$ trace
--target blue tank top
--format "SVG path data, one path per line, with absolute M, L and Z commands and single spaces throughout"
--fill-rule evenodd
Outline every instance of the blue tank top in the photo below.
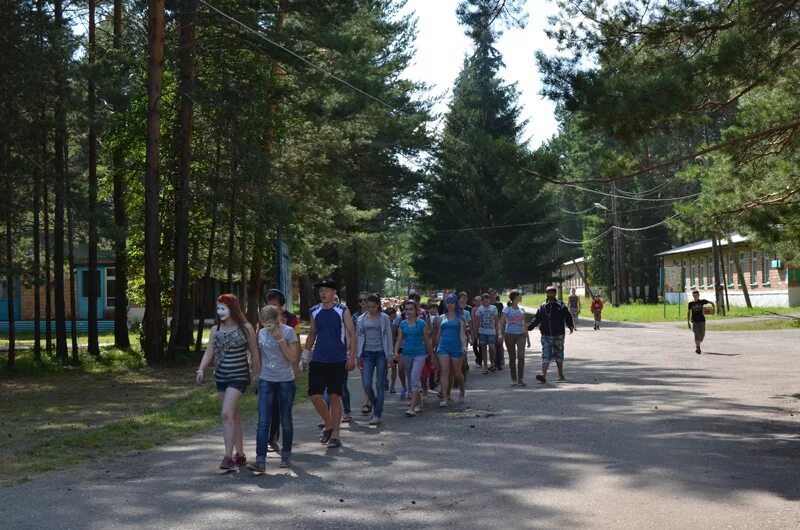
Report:
M 408 356 L 422 356 L 426 354 L 426 350 L 424 344 L 424 330 L 426 326 L 424 321 L 418 319 L 415 326 L 410 326 L 407 320 L 401 321 L 400 328 L 403 332 L 403 355 Z
M 442 315 L 440 322 L 441 333 L 438 348 L 439 353 L 459 353 L 463 351 L 461 339 L 461 319 L 457 317 L 453 319 L 448 320 L 446 315 Z
M 336 304 L 327 310 L 320 303 L 310 309 L 310 314 L 314 321 L 317 334 L 314 347 L 312 362 L 331 363 L 343 362 L 347 361 L 346 330 L 343 318 L 346 307 L 342 304 Z

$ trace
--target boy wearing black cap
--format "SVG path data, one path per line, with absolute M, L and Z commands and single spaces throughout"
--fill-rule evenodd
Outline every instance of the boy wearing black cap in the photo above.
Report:
M 316 284 L 321 302 L 310 309 L 311 323 L 310 330 L 301 359 L 304 368 L 309 370 L 308 393 L 314 406 L 324 423 L 324 428 L 319 441 L 331 448 L 341 447 L 339 432 L 342 416 L 342 386 L 347 373 L 355 368 L 356 348 L 355 329 L 350 311 L 345 305 L 336 302 L 337 285 L 332 279 L 326 278 Z M 326 390 L 330 401 L 330 411 L 322 397 Z

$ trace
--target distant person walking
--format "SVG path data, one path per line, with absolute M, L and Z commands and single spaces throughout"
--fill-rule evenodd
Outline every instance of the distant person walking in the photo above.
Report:
M 574 330 L 574 325 L 571 314 L 566 306 L 555 298 L 557 290 L 555 286 L 547 286 L 546 291 L 547 300 L 540 307 L 528 328 L 529 332 L 539 326 L 541 334 L 542 354 L 542 373 L 535 377 L 541 383 L 546 383 L 546 379 L 549 363 L 555 360 L 557 367 L 560 381 L 565 380 L 563 370 L 565 331 L 565 327 L 569 328 L 571 334 Z
M 410 393 L 409 409 L 405 412 L 406 416 L 412 417 L 422 410 L 421 389 L 421 375 L 426 359 L 431 353 L 430 345 L 429 326 L 419 316 L 419 309 L 416 301 L 409 299 L 402 304 L 406 319 L 399 324 L 398 334 L 394 349 L 394 356 L 403 363 L 406 380 L 406 385 Z M 399 351 L 402 346 L 402 359 Z
M 437 335 L 437 350 L 440 366 L 440 381 L 442 397 L 439 407 L 447 407 L 452 387 L 451 380 L 455 380 L 458 384 L 460 395 L 458 402 L 463 404 L 465 396 L 465 384 L 462 366 L 466 349 L 466 323 L 457 296 L 451 294 L 444 298 L 445 312 L 438 318 Z
M 579 315 L 581 307 L 580 297 L 576 293 L 576 289 L 572 288 L 570 291 L 570 295 L 567 303 L 569 310 L 573 318 L 573 322 L 576 328 L 578 327 Z
M 590 310 L 593 316 L 594 320 L 594 330 L 599 330 L 600 328 L 601 318 L 604 305 L 602 300 L 599 294 L 595 294 L 590 306 Z
M 693 330 L 696 348 L 694 353 L 701 354 L 701 345 L 705 337 L 706 323 L 704 305 L 710 305 L 713 312 L 717 311 L 714 303 L 705 299 L 700 299 L 699 291 L 695 290 L 692 292 L 693 300 L 688 304 L 687 315 L 687 321 L 689 329 Z
M 475 311 L 475 329 L 473 332 L 473 338 L 480 346 L 480 353 L 483 366 L 483 374 L 487 374 L 496 370 L 496 359 L 495 355 L 498 332 L 498 315 L 497 308 L 490 303 L 491 297 L 489 293 L 485 293 L 481 296 L 480 305 Z
M 390 316 L 380 310 L 380 298 L 374 294 L 367 294 L 366 299 L 366 311 L 359 317 L 356 327 L 359 360 L 363 363 L 362 376 L 363 389 L 368 398 L 372 415 L 369 425 L 377 425 L 381 423 L 383 414 L 385 386 L 387 371 L 387 360 L 393 356 L 392 327 Z
M 529 334 L 525 327 L 525 309 L 519 306 L 521 295 L 519 291 L 514 290 L 509 293 L 510 301 L 501 314 L 499 328 L 504 335 L 506 348 L 508 351 L 511 386 L 527 386 L 524 380 L 525 348 L 530 346 Z

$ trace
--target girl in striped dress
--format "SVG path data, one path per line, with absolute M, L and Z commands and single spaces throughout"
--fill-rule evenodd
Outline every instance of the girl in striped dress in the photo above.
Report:
M 215 364 L 214 372 L 216 385 L 222 406 L 221 418 L 223 426 L 225 454 L 219 469 L 230 472 L 247 463 L 243 448 L 243 437 L 240 416 L 240 400 L 251 378 L 248 350 L 251 356 L 258 355 L 258 351 L 255 333 L 242 311 L 237 297 L 232 294 L 223 294 L 218 297 L 215 324 L 212 328 L 207 347 L 197 372 L 197 384 L 203 384 L 205 368 L 211 363 L 213 357 Z

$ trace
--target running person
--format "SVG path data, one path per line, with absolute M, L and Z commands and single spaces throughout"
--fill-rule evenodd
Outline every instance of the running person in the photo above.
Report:
M 695 353 L 701 354 L 701 345 L 704 339 L 706 326 L 706 321 L 704 313 L 703 306 L 707 304 L 711 305 L 713 310 L 716 311 L 716 307 L 714 303 L 705 299 L 700 299 L 699 295 L 699 291 L 695 290 L 692 292 L 693 300 L 688 304 L 687 315 L 687 322 L 689 329 L 693 330 L 694 335 L 694 339 L 696 346 Z
M 451 380 L 455 380 L 458 384 L 460 394 L 458 402 L 463 404 L 465 396 L 465 383 L 462 366 L 466 349 L 466 323 L 458 299 L 455 295 L 451 294 L 444 298 L 445 311 L 439 318 L 438 333 L 438 346 L 437 350 L 440 368 L 440 383 L 442 390 L 442 399 L 439 407 L 446 407 L 448 402 L 452 386 Z
M 525 329 L 525 309 L 519 306 L 521 295 L 519 291 L 514 290 L 509 293 L 510 300 L 500 317 L 500 329 L 504 333 L 506 347 L 509 357 L 509 367 L 511 379 L 511 386 L 527 386 L 524 380 L 525 348 L 531 346 L 529 334 Z
M 370 407 L 372 414 L 369 425 L 380 425 L 383 413 L 387 360 L 393 356 L 391 321 L 388 315 L 380 310 L 380 298 L 374 294 L 369 294 L 366 298 L 366 311 L 359 318 L 356 326 L 359 360 L 363 363 L 362 376 L 363 388 L 372 406 Z M 375 375 L 375 385 L 373 388 L 373 375 Z
M 240 307 L 238 298 L 232 294 L 223 294 L 218 297 L 217 302 L 215 325 L 211 328 L 208 344 L 196 374 L 196 383 L 201 386 L 204 381 L 204 371 L 214 358 L 215 362 L 214 376 L 222 407 L 221 414 L 225 453 L 219 469 L 230 472 L 247 463 L 243 448 L 243 438 L 241 422 L 240 400 L 250 381 L 250 367 L 248 361 L 248 350 L 252 359 L 258 355 L 255 332 L 247 320 Z
M 280 422 L 283 432 L 283 446 L 280 451 L 281 459 L 280 467 L 290 467 L 293 437 L 292 408 L 296 392 L 295 375 L 295 368 L 299 362 L 300 354 L 297 347 L 298 339 L 294 330 L 288 325 L 281 323 L 281 312 L 279 307 L 268 305 L 260 310 L 260 321 L 263 327 L 258 334 L 259 355 L 253 357 L 254 371 L 260 375 L 258 386 L 258 413 L 256 459 L 255 464 L 248 464 L 248 468 L 255 474 L 265 474 L 265 469 L 269 432 L 273 423 Z M 276 417 L 273 413 L 275 403 L 281 412 Z
M 340 434 L 340 426 L 342 418 L 342 387 L 346 373 L 355 369 L 356 345 L 355 330 L 349 309 L 345 305 L 335 302 L 337 289 L 336 283 L 331 279 L 325 278 L 314 286 L 318 291 L 321 302 L 310 309 L 310 330 L 302 356 L 303 366 L 309 370 L 308 385 L 308 394 L 324 425 L 319 441 L 331 448 L 341 447 Z M 322 395 L 327 391 L 330 402 L 330 411 Z

